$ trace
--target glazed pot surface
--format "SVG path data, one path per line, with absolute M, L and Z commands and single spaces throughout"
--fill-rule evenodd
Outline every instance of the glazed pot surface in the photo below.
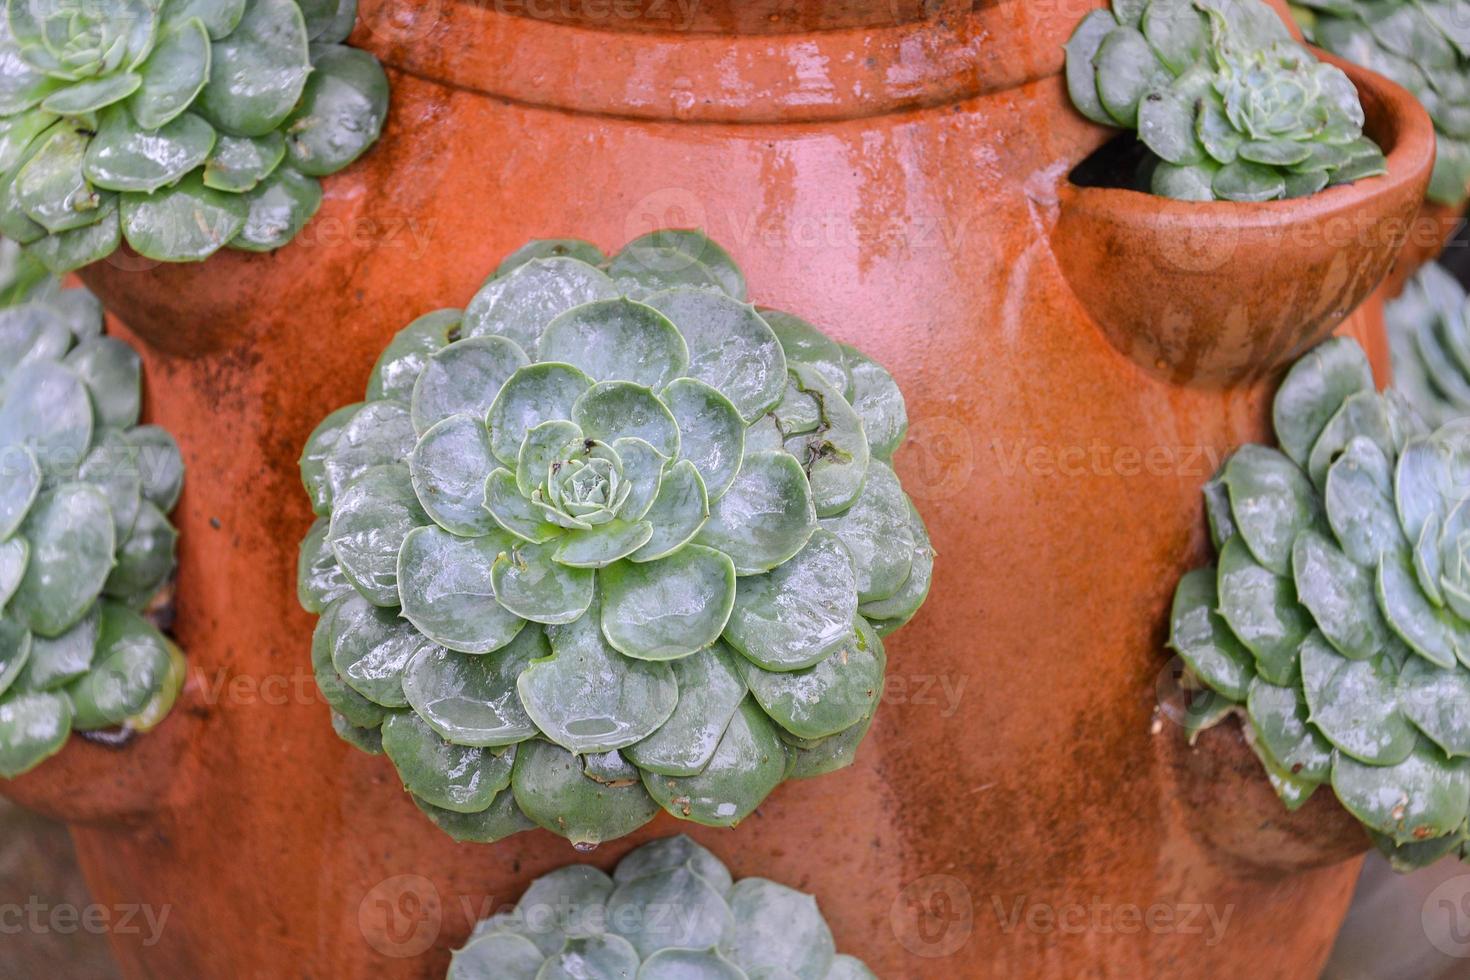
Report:
M 1266 437 L 1270 378 L 1228 388 L 1173 383 L 1140 367 L 1110 344 L 1066 282 L 1050 244 L 1070 170 L 1106 136 L 1071 111 L 1058 76 L 1061 44 L 1090 3 L 996 4 L 925 20 L 767 36 L 675 35 L 519 18 L 467 3 L 423 7 L 365 2 L 359 39 L 386 57 L 394 87 L 393 111 L 378 149 L 328 184 L 325 207 L 294 245 L 271 256 L 223 254 L 200 266 L 153 267 L 118 256 L 85 277 L 144 345 L 151 417 L 178 435 L 187 462 L 176 631 L 194 672 L 186 764 L 153 813 L 75 830 L 96 900 L 172 906 L 158 944 L 113 936 L 129 976 L 439 976 L 476 919 L 514 900 L 532 877 L 581 858 L 607 868 L 636 843 L 683 829 L 717 852 L 738 876 L 763 875 L 816 894 L 843 950 L 864 958 L 880 976 L 1311 976 L 1323 962 L 1351 893 L 1361 841 L 1332 840 L 1276 863 L 1270 850 L 1242 861 L 1238 830 L 1285 819 L 1269 796 L 1203 834 L 1197 816 L 1213 799 L 1189 774 L 1218 773 L 1221 799 L 1265 779 L 1235 764 L 1190 765 L 1179 730 L 1157 708 L 1165 615 L 1176 580 L 1206 554 L 1198 488 L 1233 446 Z M 744 266 L 755 302 L 794 311 L 888 366 L 907 395 L 912 428 L 896 464 L 938 547 L 933 594 L 915 621 L 891 639 L 885 702 L 853 768 L 782 788 L 735 831 L 699 829 L 667 817 L 586 857 L 539 830 L 492 846 L 455 844 L 418 814 L 389 764 L 339 742 L 310 678 L 312 620 L 294 601 L 296 545 L 312 521 L 295 463 L 307 434 L 328 411 L 359 398 L 374 360 L 396 330 L 424 311 L 465 304 L 501 257 L 531 237 L 582 236 L 608 249 L 662 225 L 702 226 Z M 97 747 L 75 744 L 50 763 L 58 774 L 97 764 Z M 1381 325 L 1354 317 L 1347 328 L 1381 345 Z M 130 750 L 108 757 L 122 772 L 143 757 Z

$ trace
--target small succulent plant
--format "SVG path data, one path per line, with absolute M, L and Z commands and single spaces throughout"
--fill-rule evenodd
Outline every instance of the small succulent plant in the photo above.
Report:
M 1393 358 L 1395 386 L 1424 418 L 1436 427 L 1470 415 L 1470 308 L 1464 288 L 1443 267 L 1432 263 L 1423 267 L 1406 285 L 1400 296 L 1386 304 L 1385 315 Z
M 342 44 L 356 20 L 356 0 L 7 0 L 0 24 L 0 234 L 23 244 L 53 272 L 65 272 L 109 256 L 124 239 L 138 253 L 159 261 L 200 261 L 224 246 L 266 252 L 287 244 L 315 212 L 323 196 L 318 179 L 350 164 L 377 139 L 386 113 L 387 79 L 374 56 Z
M 560 980 L 564 978 L 623 978 L 643 980 L 741 980 L 759 978 L 806 980 L 870 980 L 876 976 L 857 958 L 836 953 L 833 935 L 813 897 L 761 877 L 734 881 L 727 867 L 712 853 L 683 835 L 657 840 L 630 851 L 609 876 L 591 865 L 571 864 L 534 880 L 515 907 L 479 921 L 465 947 L 454 952 L 446 980 Z
M 388 755 L 423 811 L 458 839 L 492 840 L 538 824 L 586 847 L 626 834 L 664 809 L 677 817 L 722 827 L 742 821 L 781 782 L 848 765 L 873 716 L 884 682 L 883 636 L 913 617 L 929 589 L 932 555 L 923 524 L 888 462 L 908 426 L 902 395 L 885 369 L 794 316 L 746 304 L 744 276 L 724 251 L 697 232 L 665 231 L 636 240 L 609 261 L 584 241 L 536 241 L 509 257 L 464 310 L 431 312 L 397 333 L 372 372 L 364 402 L 333 411 L 309 438 L 302 459 L 303 480 L 319 517 L 302 543 L 299 580 L 302 605 L 320 615 L 312 648 L 317 677 L 345 738 Z
M 1154 194 L 1183 200 L 1257 202 L 1306 196 L 1328 187 L 1387 172 L 1381 148 L 1363 134 L 1364 114 L 1355 86 L 1341 70 L 1318 61 L 1309 50 L 1294 41 L 1275 12 L 1259 0 L 1114 0 L 1110 10 L 1095 10 L 1083 19 L 1067 44 L 1066 73 L 1072 102 L 1086 117 L 1105 125 L 1134 130 L 1149 154 L 1142 179 Z
M 149 619 L 168 589 L 175 566 L 176 531 L 167 518 L 181 491 L 182 462 L 172 436 L 154 425 L 140 425 L 141 367 L 137 354 L 122 340 L 102 334 L 102 309 L 85 289 L 61 290 L 53 279 L 33 290 L 31 299 L 0 311 L 0 608 L 0 776 L 10 778 L 30 769 L 62 748 L 70 733 L 119 728 L 143 732 L 163 720 L 184 680 L 183 656 Z
M 1470 424 L 1462 420 L 1432 431 L 1395 391 L 1377 394 L 1365 354 L 1352 340 L 1333 338 L 1294 364 L 1276 395 L 1273 414 L 1279 449 L 1249 444 L 1233 454 L 1204 493 L 1217 564 L 1185 575 L 1174 598 L 1170 644 L 1181 655 L 1196 693 L 1186 716 L 1191 733 L 1238 713 L 1276 791 L 1290 809 L 1298 808 L 1325 782 L 1398 866 L 1420 865 L 1465 849 L 1470 804 Z
M 1437 135 L 1437 155 L 1428 195 L 1432 201 L 1452 206 L 1462 204 L 1470 187 L 1470 9 L 1455 0 L 1296 0 L 1294 11 L 1307 36 L 1322 48 L 1385 76 L 1405 87 L 1421 102 L 1433 120 Z

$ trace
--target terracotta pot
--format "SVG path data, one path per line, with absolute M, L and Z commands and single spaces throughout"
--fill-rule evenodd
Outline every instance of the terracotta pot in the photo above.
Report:
M 324 209 L 296 244 L 271 256 L 221 255 L 200 266 L 142 268 L 122 256 L 85 274 L 145 346 L 153 418 L 178 434 L 186 457 L 177 625 L 209 710 L 190 722 L 187 802 L 165 793 L 148 823 L 76 828 L 80 853 L 97 900 L 172 906 L 161 941 L 113 936 L 128 976 L 437 976 L 475 918 L 515 897 L 532 877 L 580 857 L 562 839 L 534 832 L 494 846 L 455 845 L 414 810 L 389 764 L 338 742 L 309 678 L 310 618 L 294 602 L 295 547 L 311 520 L 295 467 L 302 441 L 324 413 L 359 396 L 376 355 L 401 324 L 429 309 L 466 302 L 501 255 L 533 236 L 577 234 L 610 249 L 657 225 L 702 225 L 744 264 L 755 301 L 796 311 L 889 365 L 907 393 L 913 426 L 897 465 L 939 545 L 934 595 L 915 622 L 891 640 L 887 703 L 852 769 L 781 789 L 736 831 L 692 830 L 740 875 L 764 874 L 817 893 L 841 945 L 887 976 L 1314 975 L 1327 954 L 1358 869 L 1339 849 L 1236 860 L 1240 836 L 1283 816 L 1250 767 L 1201 761 L 1210 784 L 1188 786 L 1176 731 L 1155 708 L 1165 616 L 1175 581 L 1207 551 L 1198 489 L 1225 451 L 1267 433 L 1268 379 L 1226 389 L 1169 383 L 1118 352 L 1066 280 L 1052 247 L 1072 167 L 1108 136 L 1069 109 L 1060 76 L 1062 42 L 1092 1 L 929 5 L 701 2 L 695 31 L 654 30 L 652 2 L 635 22 L 573 14 L 543 20 L 480 3 L 365 2 L 358 38 L 390 64 L 395 104 L 380 148 L 328 185 Z M 1354 200 L 1419 191 L 1429 159 L 1417 121 L 1389 90 L 1373 111 L 1409 169 Z M 32 801 L 51 783 L 55 811 L 92 748 L 75 744 L 27 779 Z M 667 817 L 590 857 L 606 867 L 637 842 L 690 827 Z M 152 779 L 141 741 L 112 759 L 128 779 Z M 1129 268 L 1099 287 L 1138 295 L 1140 278 Z M 1172 205 L 1139 196 L 1134 212 L 1159 215 Z M 1201 833 L 1202 812 L 1233 826 Z

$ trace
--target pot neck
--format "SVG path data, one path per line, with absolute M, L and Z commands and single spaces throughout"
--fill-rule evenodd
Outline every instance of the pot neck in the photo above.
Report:
M 1095 0 L 964 2 L 957 0 L 762 0 L 753 4 L 733 0 L 363 0 L 353 42 L 374 52 L 388 65 L 410 75 L 513 102 L 579 113 L 639 119 L 723 123 L 802 123 L 857 118 L 943 105 L 1009 89 L 1060 72 L 1063 42 Z

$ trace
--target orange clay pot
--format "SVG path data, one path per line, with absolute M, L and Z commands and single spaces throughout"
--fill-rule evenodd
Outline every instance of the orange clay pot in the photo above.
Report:
M 1222 728 L 1191 749 L 1159 704 L 1166 613 L 1177 577 L 1206 556 L 1199 487 L 1229 449 L 1266 436 L 1272 377 L 1245 382 L 1323 334 L 1372 289 L 1397 247 L 1391 236 L 1333 265 L 1285 233 L 1266 255 L 1254 243 L 1208 273 L 1156 264 L 1181 221 L 1205 254 L 1248 222 L 1245 209 L 1071 188 L 1068 171 L 1110 136 L 1070 110 L 1061 80 L 1062 43 L 1092 2 L 869 2 L 568 4 L 367 1 L 356 37 L 389 65 L 394 107 L 379 148 L 327 186 L 327 202 L 297 243 L 271 256 L 223 254 L 202 265 L 157 268 L 122 254 L 84 274 L 145 347 L 152 418 L 178 434 L 187 464 L 176 632 L 196 672 L 185 715 L 120 751 L 77 742 L 8 790 L 52 812 L 87 817 L 74 834 L 96 900 L 172 906 L 162 937 L 113 936 L 127 976 L 435 977 L 478 917 L 515 899 L 532 877 L 583 856 L 540 831 L 493 846 L 456 845 L 415 811 L 389 764 L 340 743 L 310 680 L 310 618 L 294 602 L 296 544 L 312 520 L 295 465 L 304 438 L 327 411 L 358 398 L 378 352 L 415 315 L 467 301 L 501 256 L 531 237 L 578 235 L 609 249 L 656 226 L 702 226 L 744 265 L 755 301 L 802 314 L 891 367 L 907 395 L 913 428 L 897 465 L 939 548 L 933 595 L 915 622 L 891 639 L 887 703 L 852 769 L 781 789 L 735 831 L 697 829 L 668 817 L 589 856 L 607 868 L 639 841 L 687 829 L 744 875 L 765 875 L 816 893 L 842 947 L 886 977 L 1315 976 L 1347 907 L 1364 841 L 1325 793 L 1294 818 L 1278 805 L 1233 728 Z M 1381 222 L 1413 216 L 1432 160 L 1430 123 L 1398 88 L 1356 73 L 1394 172 L 1309 202 L 1261 207 L 1272 229 L 1303 227 L 1327 208 Z M 1164 320 L 1169 301 L 1209 289 L 1214 326 Z M 1094 318 L 1130 302 L 1159 314 L 1129 335 Z M 1365 315 L 1348 321 L 1384 368 L 1382 324 Z M 1115 233 L 1126 248 L 1086 271 L 1073 249 L 1097 249 Z M 1161 344 L 1157 338 L 1214 329 L 1229 343 Z M 114 774 L 99 792 L 83 774 Z M 136 785 L 156 795 L 141 815 Z

